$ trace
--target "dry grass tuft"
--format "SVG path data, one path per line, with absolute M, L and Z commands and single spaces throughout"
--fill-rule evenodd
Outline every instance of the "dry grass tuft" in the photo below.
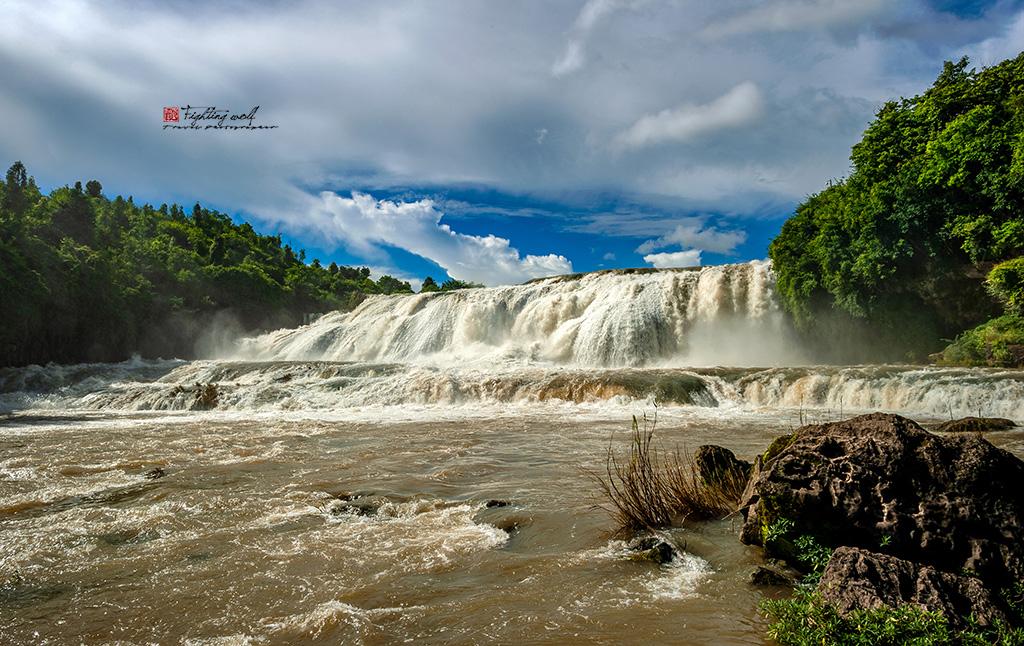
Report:
M 653 442 L 656 420 L 649 420 L 645 414 L 642 426 L 634 415 L 628 456 L 619 458 L 610 441 L 606 458 L 605 473 L 587 472 L 597 483 L 610 506 L 604 506 L 618 523 L 621 529 L 634 531 L 667 527 L 690 520 L 706 520 L 724 517 L 735 511 L 747 483 L 748 474 L 732 471 L 716 473 L 710 478 L 704 478 L 689 456 L 684 456 L 678 449 L 665 455 L 660 452 Z

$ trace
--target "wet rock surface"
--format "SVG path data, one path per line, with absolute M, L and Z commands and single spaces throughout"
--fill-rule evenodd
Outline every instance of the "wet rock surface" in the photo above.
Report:
M 713 482 L 729 477 L 746 478 L 749 474 L 752 467 L 751 463 L 737 458 L 731 450 L 715 445 L 700 445 L 694 453 L 694 464 L 704 481 Z
M 518 509 L 511 501 L 503 499 L 490 499 L 485 501 L 482 508 L 474 516 L 474 522 L 491 525 L 505 532 L 511 536 L 518 534 L 523 528 L 532 522 L 532 517 Z
M 805 426 L 784 441 L 755 474 L 742 507 L 745 518 L 740 540 L 764 546 L 768 554 L 792 560 L 795 553 L 793 538 L 813 535 L 822 545 L 837 547 L 818 589 L 842 610 L 912 603 L 945 613 L 952 619 L 974 608 L 991 620 L 1004 615 L 998 593 L 1024 579 L 1024 469 L 1024 462 L 976 434 L 935 436 L 912 421 L 896 415 L 876 413 L 834 423 Z
M 364 493 L 340 493 L 335 495 L 336 500 L 329 509 L 335 515 L 372 516 L 376 515 L 382 505 L 390 501 L 387 496 Z
M 939 432 L 958 433 L 978 433 L 1000 431 L 1008 430 L 1013 428 L 1017 425 L 1012 420 L 1004 418 L 980 417 L 967 417 L 959 419 L 947 421 L 933 427 L 932 430 Z
M 649 561 L 660 564 L 665 564 L 670 562 L 677 556 L 677 551 L 675 547 L 667 541 L 660 537 L 656 536 L 643 536 L 632 539 L 627 545 L 627 549 L 631 550 L 631 558 L 634 560 Z
M 965 627 L 965 618 L 973 614 L 976 621 L 984 627 L 1000 622 L 1006 622 L 1010 619 L 1001 607 L 999 597 L 978 578 L 943 571 L 906 560 L 858 548 L 840 547 L 833 554 L 818 585 L 818 590 L 824 600 L 832 604 L 843 614 L 859 608 L 872 609 L 884 606 L 895 607 L 909 603 L 934 611 L 941 611 L 955 628 Z
M 759 565 L 751 574 L 749 579 L 751 584 L 759 586 L 793 586 L 797 581 L 799 575 L 795 571 L 780 564 L 769 563 L 764 565 Z

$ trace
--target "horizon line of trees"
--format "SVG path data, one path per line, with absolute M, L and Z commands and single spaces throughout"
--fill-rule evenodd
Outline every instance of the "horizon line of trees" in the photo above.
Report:
M 368 268 L 321 264 L 318 258 L 307 264 L 305 251 L 292 249 L 279 235 L 261 235 L 248 223 L 235 224 L 228 215 L 196 204 L 188 212 L 179 204 L 137 205 L 131 196 L 107 198 L 98 180 L 60 187 L 44 195 L 21 161 L 15 161 L 0 186 L 0 365 L 60 362 L 120 361 L 133 355 L 193 358 L 197 338 L 227 320 L 242 333 L 299 325 L 305 313 L 352 309 L 371 294 L 413 294 L 410 283 L 386 274 L 373 281 Z M 427 276 L 420 292 L 448 291 L 480 286 L 452 279 L 440 285 Z

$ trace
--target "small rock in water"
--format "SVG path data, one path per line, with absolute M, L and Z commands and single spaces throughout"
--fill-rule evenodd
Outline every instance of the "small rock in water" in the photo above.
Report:
M 676 554 L 675 548 L 670 544 L 664 540 L 656 536 L 645 536 L 634 539 L 627 544 L 627 549 L 634 553 L 629 557 L 634 560 L 645 560 L 654 562 L 660 564 L 665 564 L 673 560 Z
M 331 512 L 336 515 L 353 515 L 366 517 L 376 515 L 380 507 L 391 500 L 391 497 L 367 492 L 352 492 L 350 493 L 337 493 L 332 495 L 342 504 L 336 504 L 331 507 Z
M 492 508 L 505 507 L 511 505 L 510 501 L 505 500 L 491 499 L 486 502 L 485 505 L 486 508 Z
M 717 482 L 727 477 L 735 477 L 745 479 L 752 469 L 752 463 L 738 459 L 732 451 L 723 447 L 715 445 L 703 445 L 698 447 L 694 454 L 694 463 L 703 479 L 708 482 Z
M 750 577 L 750 581 L 753 585 L 764 586 L 792 586 L 795 582 L 795 578 L 782 569 L 768 565 L 761 565 L 756 568 Z
M 503 531 L 510 535 L 511 535 L 519 531 L 520 527 L 519 521 L 513 518 L 506 518 L 494 523 L 494 526 L 498 529 Z
M 350 500 L 332 509 L 335 514 L 348 514 L 360 516 L 371 516 L 376 514 L 380 506 L 380 503 L 372 501 Z
M 143 477 L 148 480 L 154 480 L 162 478 L 167 475 L 165 471 L 161 467 L 156 467 L 144 473 Z
M 947 421 L 934 427 L 933 430 L 939 432 L 962 433 L 977 433 L 1007 430 L 1016 426 L 1012 420 L 1003 418 L 979 417 L 965 417 L 960 419 Z
M 220 394 L 218 384 L 214 383 L 209 383 L 205 384 L 197 383 L 195 387 L 195 394 L 196 398 L 192 408 L 194 410 L 209 410 L 217 407 Z

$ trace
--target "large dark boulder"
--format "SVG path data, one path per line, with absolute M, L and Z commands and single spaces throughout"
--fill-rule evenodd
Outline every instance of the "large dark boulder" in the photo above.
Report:
M 1000 622 L 1005 623 L 1010 621 L 1000 606 L 1000 600 L 977 578 L 946 572 L 894 557 L 857 548 L 841 547 L 836 549 L 823 573 L 817 589 L 823 600 L 833 605 L 842 615 L 857 609 L 872 609 L 885 606 L 892 608 L 912 604 L 927 610 L 942 612 L 954 628 L 964 628 L 964 618 L 972 615 L 981 626 L 990 626 Z
M 750 485 L 743 506 L 745 517 L 740 539 L 747 543 L 763 545 L 771 537 L 765 551 L 786 558 L 792 556 L 792 543 L 776 538 L 780 520 L 787 524 L 789 537 L 812 535 L 825 545 L 858 547 L 884 553 L 947 572 L 978 575 L 991 589 L 998 590 L 1024 577 L 1024 462 L 977 435 L 936 436 L 912 421 L 896 415 L 876 413 L 840 422 L 802 427 L 766 459 Z

